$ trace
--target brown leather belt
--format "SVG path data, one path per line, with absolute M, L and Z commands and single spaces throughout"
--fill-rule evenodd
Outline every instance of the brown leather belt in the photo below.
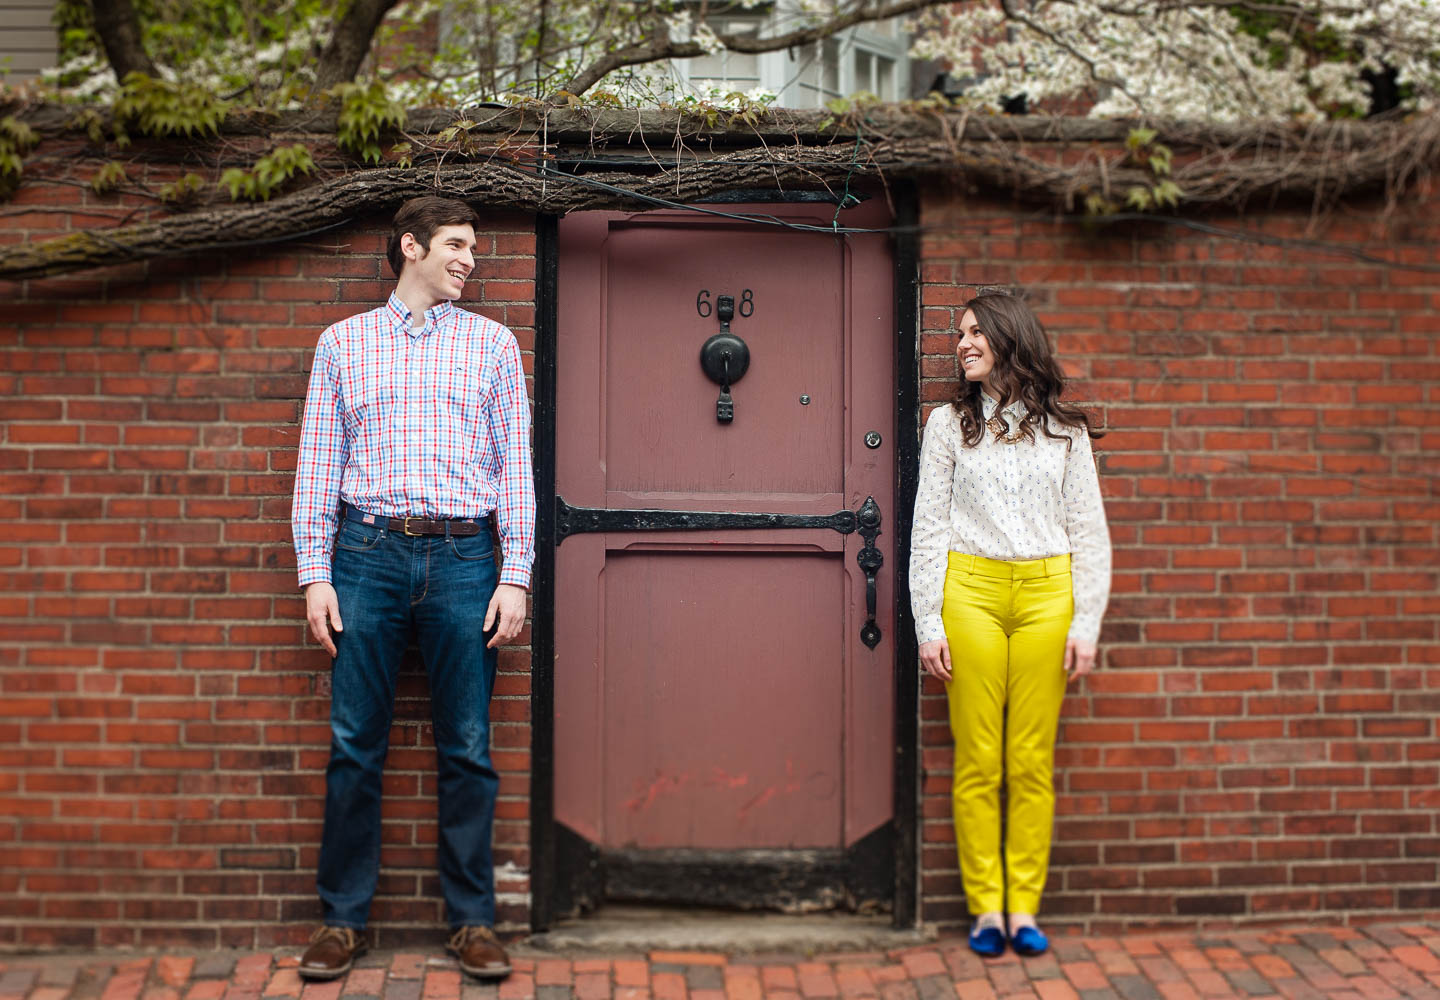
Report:
M 411 537 L 445 535 L 462 537 L 476 535 L 488 530 L 488 516 L 483 515 L 473 518 L 431 519 L 415 516 L 397 518 L 367 513 L 346 503 L 344 507 L 345 517 L 350 520 L 401 533 Z

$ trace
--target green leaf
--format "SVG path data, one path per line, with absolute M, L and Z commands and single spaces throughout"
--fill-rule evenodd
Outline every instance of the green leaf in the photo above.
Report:
M 228 188 L 232 200 L 239 200 L 240 193 L 244 186 L 247 174 L 243 169 L 231 167 L 223 172 L 219 182 L 222 187 Z
M 1171 173 L 1172 163 L 1172 151 L 1168 146 L 1156 145 L 1149 151 L 1149 167 L 1158 176 L 1166 176 Z
M 343 150 L 359 157 L 367 162 L 378 163 L 382 154 L 377 141 L 385 131 L 402 129 L 406 120 L 405 109 L 387 96 L 383 82 L 376 80 L 367 83 L 349 83 L 337 85 L 327 93 L 341 101 L 341 109 L 338 118 L 337 145 Z
M 1164 180 L 1153 188 L 1153 195 L 1157 204 L 1162 205 L 1177 206 L 1184 195 L 1183 189 L 1170 180 Z
M 153 79 L 142 73 L 132 72 L 125 77 L 121 91 L 112 105 L 117 131 L 130 125 L 142 134 L 161 137 L 177 135 L 218 134 L 219 126 L 230 106 L 229 102 L 219 99 L 204 85 Z
M 1126 140 L 1126 145 L 1131 151 L 1135 151 L 1151 143 L 1158 134 L 1155 130 L 1146 128 L 1136 128 L 1130 130 Z
M 162 202 L 173 207 L 190 204 L 197 200 L 204 186 L 204 180 L 192 171 L 174 181 L 162 185 L 159 191 L 159 196 Z
M 123 165 L 117 161 L 109 161 L 103 165 L 91 179 L 90 186 L 98 194 L 104 194 L 112 192 L 128 179 Z

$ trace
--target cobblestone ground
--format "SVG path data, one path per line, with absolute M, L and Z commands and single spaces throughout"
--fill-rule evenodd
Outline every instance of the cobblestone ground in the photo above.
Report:
M 325 984 L 304 983 L 297 977 L 295 948 L 278 953 L 79 954 L 0 957 L 0 1000 L 567 1000 L 953 1000 L 1036 997 L 1040 1000 L 1193 1000 L 1224 997 L 1353 1000 L 1391 998 L 1440 999 L 1440 923 L 1360 927 L 1327 927 L 1224 933 L 1135 935 L 1116 938 L 1058 938 L 1048 956 L 982 961 L 970 953 L 960 937 L 888 953 L 737 956 L 703 952 L 653 952 L 641 955 L 549 954 L 517 947 L 512 951 L 515 973 L 500 985 L 476 984 L 440 953 L 376 952 L 364 956 L 346 978 Z

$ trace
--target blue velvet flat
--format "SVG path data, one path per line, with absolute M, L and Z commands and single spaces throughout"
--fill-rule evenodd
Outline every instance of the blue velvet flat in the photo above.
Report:
M 1013 949 L 1018 955 L 1027 956 L 1036 956 L 1045 953 L 1048 949 L 1049 943 L 1045 934 L 1035 927 L 1029 926 L 1023 926 L 1016 931 L 1010 942 Z
M 969 947 L 976 954 L 987 958 L 1000 956 L 1005 951 L 1005 935 L 1000 929 L 992 926 L 978 929 L 972 932 L 969 937 Z

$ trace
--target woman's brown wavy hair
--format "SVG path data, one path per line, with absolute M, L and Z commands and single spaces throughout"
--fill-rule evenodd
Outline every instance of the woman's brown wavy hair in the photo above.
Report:
M 986 290 L 968 302 L 967 309 L 974 312 L 979 328 L 995 358 L 989 382 L 1007 404 L 1019 399 L 1027 410 L 1016 432 L 1034 442 L 1036 426 L 1049 438 L 1070 441 L 1050 428 L 1052 422 L 1085 430 L 1094 439 L 1102 436 L 1082 409 L 1061 400 L 1066 380 L 1052 350 L 1048 336 L 1038 318 L 1020 298 L 1007 292 Z M 962 379 L 953 404 L 960 417 L 963 438 L 967 446 L 979 445 L 985 430 L 981 383 Z

